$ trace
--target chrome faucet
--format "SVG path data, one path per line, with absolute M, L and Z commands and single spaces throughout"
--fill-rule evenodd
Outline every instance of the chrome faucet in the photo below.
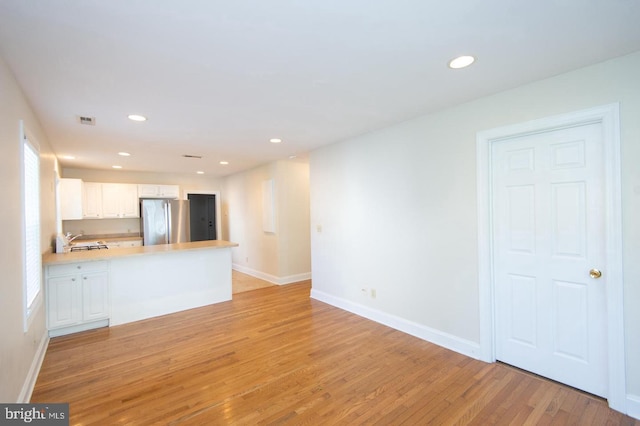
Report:
M 71 232 L 67 232 L 65 235 L 65 236 L 67 239 L 68 243 L 70 243 L 76 239 L 77 238 L 81 236 L 83 236 L 83 234 L 81 233 L 74 236 L 73 235 Z

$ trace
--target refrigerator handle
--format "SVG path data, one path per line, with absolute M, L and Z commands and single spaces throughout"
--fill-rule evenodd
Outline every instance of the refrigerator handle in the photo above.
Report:
M 171 204 L 170 202 L 166 202 L 165 207 L 165 222 L 167 225 L 167 229 L 168 231 L 165 236 L 167 244 L 171 243 L 172 239 L 172 231 L 171 208 Z

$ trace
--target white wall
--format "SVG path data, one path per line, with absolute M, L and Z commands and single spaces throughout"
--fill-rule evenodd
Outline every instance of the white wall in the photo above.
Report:
M 277 255 L 277 239 L 276 234 L 262 232 L 262 181 L 276 177 L 276 163 L 271 163 L 253 169 L 249 171 L 235 174 L 227 177 L 224 185 L 222 205 L 223 217 L 223 232 L 228 236 L 228 240 L 240 244 L 232 250 L 232 261 L 234 268 L 255 271 L 272 276 L 277 276 L 278 272 Z
M 278 161 L 277 166 L 277 195 L 276 204 L 278 235 L 278 269 L 280 277 L 289 277 L 293 280 L 308 278 L 311 271 L 310 236 L 309 189 L 309 162 L 293 161 Z
M 395 319 L 429 330 L 436 339 L 441 335 L 473 346 L 479 343 L 479 323 L 476 182 L 476 132 L 488 129 L 620 101 L 621 124 L 626 346 L 628 394 L 640 396 L 640 261 L 640 99 L 640 52 L 484 98 L 311 152 L 310 166 L 313 290 L 345 305 L 356 305 L 377 315 Z M 376 289 L 376 299 L 360 291 L 363 287 Z M 319 224 L 323 232 L 315 231 Z
M 277 161 L 247 171 L 229 176 L 225 182 L 223 194 L 223 229 L 229 240 L 240 244 L 233 251 L 233 260 L 234 268 L 261 278 L 280 284 L 308 278 L 310 274 L 309 197 L 309 163 L 298 161 Z M 275 219 L 276 225 L 275 233 L 263 232 L 263 181 L 274 180 Z
M 36 313 L 32 324 L 26 334 L 23 329 L 23 270 L 24 266 L 20 247 L 23 240 L 21 204 L 21 147 L 19 121 L 23 120 L 27 129 L 32 133 L 40 146 L 41 174 L 41 245 L 43 252 L 50 250 L 56 231 L 55 202 L 55 180 L 57 162 L 49 146 L 48 141 L 25 97 L 3 59 L 0 57 L 0 180 L 3 184 L 0 190 L 0 197 L 3 201 L 0 210 L 0 222 L 3 228 L 3 237 L 0 246 L 0 270 L 2 274 L 0 281 L 0 363 L 0 402 L 16 402 L 30 396 L 24 392 L 25 383 L 32 379 L 33 369 L 38 362 L 38 349 L 43 349 L 42 344 L 46 342 L 45 318 L 43 305 Z

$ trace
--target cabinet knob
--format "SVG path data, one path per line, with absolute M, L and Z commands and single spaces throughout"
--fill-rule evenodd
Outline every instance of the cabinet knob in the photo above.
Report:
M 77 269 L 81 269 L 81 265 L 79 265 L 78 264 Z
M 72 278 L 71 281 L 74 282 L 77 280 L 74 278 Z

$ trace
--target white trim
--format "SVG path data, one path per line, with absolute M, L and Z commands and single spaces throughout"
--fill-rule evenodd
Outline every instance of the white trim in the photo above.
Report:
M 627 415 L 636 419 L 640 420 L 640 396 L 634 395 L 627 395 Z
M 491 142 L 591 123 L 600 123 L 602 127 L 603 137 L 605 147 L 602 160 L 605 165 L 606 219 L 606 269 L 608 274 L 606 298 L 607 296 L 608 372 L 609 382 L 607 399 L 611 408 L 626 413 L 626 377 L 624 341 L 623 288 L 622 263 L 622 223 L 621 206 L 619 104 L 615 103 L 589 109 L 484 131 L 477 133 L 477 177 L 478 239 L 480 331 L 480 343 L 481 359 L 488 362 L 495 362 L 493 287 L 490 192 Z
M 307 280 L 311 280 L 311 272 L 304 273 L 291 275 L 283 277 L 279 277 L 259 271 L 249 268 L 239 264 L 233 264 L 232 269 L 245 274 L 264 280 L 277 285 L 284 285 Z
M 189 194 L 210 195 L 214 195 L 216 198 L 216 236 L 217 240 L 222 240 L 222 233 L 221 204 L 220 190 L 203 190 L 187 189 L 183 189 L 183 199 L 187 200 Z
M 363 317 L 405 333 L 475 359 L 479 359 L 480 347 L 477 343 L 416 323 L 394 315 L 340 298 L 312 288 L 310 297 L 314 299 Z
M 49 339 L 46 329 L 41 339 L 22 388 L 18 397 L 17 403 L 29 403 L 34 388 L 48 347 Z

